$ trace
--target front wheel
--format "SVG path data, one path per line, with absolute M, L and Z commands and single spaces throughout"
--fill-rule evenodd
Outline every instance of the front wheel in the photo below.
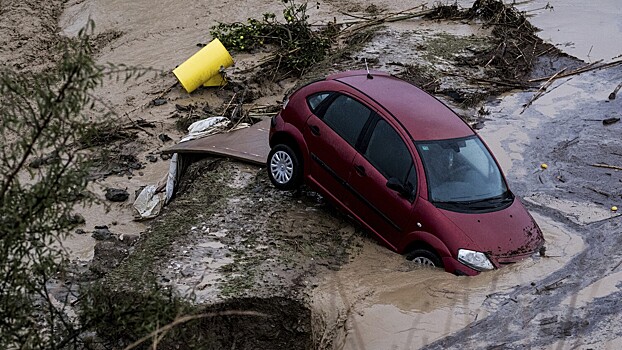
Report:
M 298 155 L 290 146 L 283 144 L 277 144 L 269 153 L 267 165 L 269 178 L 276 188 L 282 190 L 294 190 L 301 186 L 302 182 L 302 163 Z
M 406 259 L 414 262 L 426 267 L 443 267 L 441 259 L 433 252 L 426 249 L 415 249 L 405 255 Z

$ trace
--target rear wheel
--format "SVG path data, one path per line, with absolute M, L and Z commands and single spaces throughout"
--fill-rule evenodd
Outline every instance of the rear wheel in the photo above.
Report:
M 269 178 L 275 187 L 281 190 L 294 190 L 301 186 L 302 182 L 302 163 L 300 158 L 296 152 L 289 146 L 285 144 L 277 144 L 269 153 L 267 165 Z
M 405 255 L 406 259 L 414 262 L 426 267 L 443 267 L 441 259 L 433 252 L 426 249 L 415 249 Z

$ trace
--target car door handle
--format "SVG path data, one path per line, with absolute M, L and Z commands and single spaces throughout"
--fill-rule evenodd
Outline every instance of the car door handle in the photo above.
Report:
M 364 167 L 361 165 L 355 165 L 354 167 L 356 172 L 361 176 L 366 176 L 366 172 Z
M 317 135 L 315 136 L 320 136 L 320 131 L 319 127 L 314 125 L 310 125 L 309 127 L 312 134 Z

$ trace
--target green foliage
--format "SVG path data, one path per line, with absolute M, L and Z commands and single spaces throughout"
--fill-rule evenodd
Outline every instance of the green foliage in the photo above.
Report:
M 60 40 L 62 58 L 50 69 L 39 73 L 23 72 L 17 73 L 6 68 L 0 68 L 0 316 L 0 349 L 24 348 L 33 349 L 82 348 L 79 343 L 80 325 L 72 319 L 68 300 L 71 295 L 69 288 L 64 288 L 67 258 L 61 243 L 77 222 L 70 219 L 74 207 L 79 204 L 87 204 L 94 199 L 87 190 L 87 179 L 90 161 L 95 153 L 77 149 L 80 142 L 96 132 L 91 117 L 106 118 L 111 112 L 90 93 L 102 84 L 105 76 L 135 77 L 146 72 L 125 67 L 97 65 L 92 57 L 87 30 L 82 30 L 77 38 Z
M 190 306 L 168 289 L 161 287 L 153 280 L 150 284 L 130 290 L 114 290 L 107 284 L 98 282 L 86 289 L 82 290 L 82 297 L 80 315 L 82 324 L 88 324 L 89 328 L 97 332 L 101 338 L 115 346 L 125 347 L 146 335 L 174 321 L 176 317 L 181 315 L 186 311 L 190 311 Z
M 261 20 L 249 18 L 246 23 L 219 24 L 213 27 L 209 34 L 221 41 L 225 47 L 229 49 L 248 52 L 270 46 L 274 46 L 274 53 L 269 61 L 275 69 L 300 75 L 304 74 L 306 69 L 325 58 L 329 51 L 335 34 L 330 27 L 320 31 L 314 31 L 308 22 L 307 3 L 298 5 L 293 1 L 284 0 L 283 21 L 279 21 L 274 13 L 266 13 Z

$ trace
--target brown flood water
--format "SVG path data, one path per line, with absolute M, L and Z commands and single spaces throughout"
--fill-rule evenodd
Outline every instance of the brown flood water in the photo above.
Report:
M 547 258 L 534 257 L 503 269 L 481 274 L 475 277 L 458 277 L 437 269 L 418 268 L 398 255 L 373 242 L 366 241 L 362 252 L 342 270 L 330 275 L 317 290 L 327 309 L 345 306 L 350 308 L 345 327 L 344 349 L 417 349 L 467 326 L 476 320 L 480 320 L 496 309 L 498 300 L 485 301 L 492 295 L 505 292 L 518 285 L 530 284 L 559 269 L 584 247 L 582 239 L 562 226 L 541 215 L 534 215 L 542 229 L 547 240 Z M 520 299 L 513 302 L 522 303 Z

